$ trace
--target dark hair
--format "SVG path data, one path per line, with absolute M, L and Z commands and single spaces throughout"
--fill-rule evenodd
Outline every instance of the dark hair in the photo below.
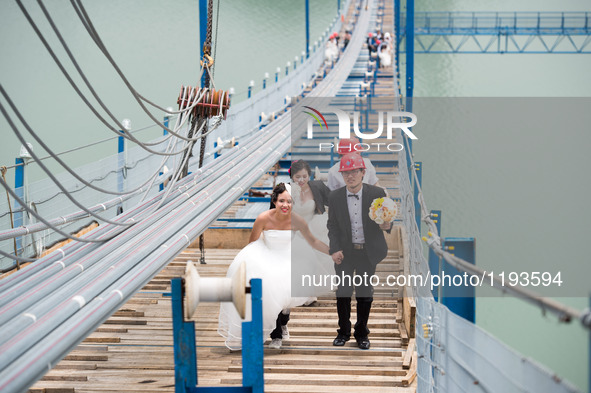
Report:
M 278 184 L 274 187 L 271 197 L 270 209 L 276 208 L 275 202 L 277 201 L 279 195 L 288 190 L 283 182 Z
M 293 175 L 303 169 L 305 169 L 310 177 L 312 174 L 311 168 L 309 164 L 306 161 L 302 160 L 298 160 L 293 162 L 289 171 L 290 177 L 291 178 L 293 178 Z

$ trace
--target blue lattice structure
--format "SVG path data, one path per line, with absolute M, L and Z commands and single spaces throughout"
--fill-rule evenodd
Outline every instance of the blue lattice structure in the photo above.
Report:
M 591 53 L 591 12 L 416 12 L 414 19 L 415 53 Z M 401 44 L 406 44 L 406 20 L 401 20 L 402 29 Z

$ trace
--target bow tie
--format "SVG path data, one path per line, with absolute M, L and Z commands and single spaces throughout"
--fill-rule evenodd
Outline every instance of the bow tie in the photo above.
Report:
M 354 197 L 358 200 L 359 200 L 359 196 L 356 194 L 349 194 L 348 197 Z

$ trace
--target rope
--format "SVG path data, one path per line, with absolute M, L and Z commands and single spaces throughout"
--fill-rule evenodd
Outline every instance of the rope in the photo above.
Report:
M 10 217 L 11 229 L 14 229 L 14 224 L 13 215 L 10 198 L 8 191 L 6 191 L 7 201 Z M 0 169 L 4 182 L 8 182 L 6 180 L 6 175 L 7 169 L 4 165 Z M 15 255 L 18 255 L 16 240 L 14 237 L 13 241 L 14 245 L 14 249 Z M 18 271 L 20 268 L 20 262 L 17 258 L 17 262 L 16 267 Z
M 215 39 L 213 49 L 213 58 L 214 62 L 212 75 L 212 79 L 214 79 L 213 77 L 215 74 L 215 63 L 217 52 L 218 29 L 219 25 L 219 20 L 220 4 L 220 0 L 217 0 L 216 19 L 216 24 Z
M 208 0 L 208 7 L 207 30 L 206 38 L 203 50 L 205 56 L 211 53 L 213 13 L 213 0 Z M 202 232 L 199 237 L 200 261 L 201 264 L 205 264 L 205 254 L 204 235 Z M 199 161 L 199 169 L 203 166 L 206 144 L 206 136 L 201 141 Z M 205 67 L 207 71 L 204 80 L 204 87 L 209 88 L 211 79 L 213 82 L 213 77 L 210 73 L 210 68 L 209 65 Z M 207 120 L 204 118 L 204 131 L 207 132 Z M 216 24 L 216 43 L 217 41 L 217 28 L 219 21 Z M 218 6 L 218 13 L 219 11 L 219 4 Z

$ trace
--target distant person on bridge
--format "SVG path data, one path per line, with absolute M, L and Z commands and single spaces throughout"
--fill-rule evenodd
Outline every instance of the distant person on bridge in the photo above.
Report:
M 377 50 L 377 45 L 376 41 L 377 41 L 376 37 L 375 37 L 372 32 L 368 33 L 368 37 L 366 41 L 368 49 L 369 49 L 370 53 L 378 51 Z
M 392 223 L 377 224 L 368 217 L 370 206 L 375 199 L 387 196 L 383 189 L 362 182 L 366 170 L 364 162 L 360 155 L 351 152 L 341 158 L 339 171 L 347 185 L 331 192 L 329 199 L 329 215 L 328 224 L 330 253 L 334 262 L 336 276 L 343 278 L 337 289 L 338 335 L 333 341 L 333 346 L 344 346 L 351 336 L 351 297 L 355 288 L 357 304 L 357 321 L 354 326 L 354 336 L 360 349 L 366 350 L 370 348 L 368 321 L 373 300 L 373 289 L 371 277 L 375 274 L 377 264 L 385 258 L 388 250 L 383 231 L 391 231 Z M 356 280 L 354 276 L 366 277 L 365 280 Z
M 338 57 L 339 52 L 338 45 L 338 33 L 333 33 L 329 38 L 329 39 L 326 44 L 325 51 L 325 59 L 330 62 L 336 61 Z
M 390 67 L 392 64 L 392 52 L 390 47 L 384 42 L 379 46 L 378 53 L 380 68 Z

